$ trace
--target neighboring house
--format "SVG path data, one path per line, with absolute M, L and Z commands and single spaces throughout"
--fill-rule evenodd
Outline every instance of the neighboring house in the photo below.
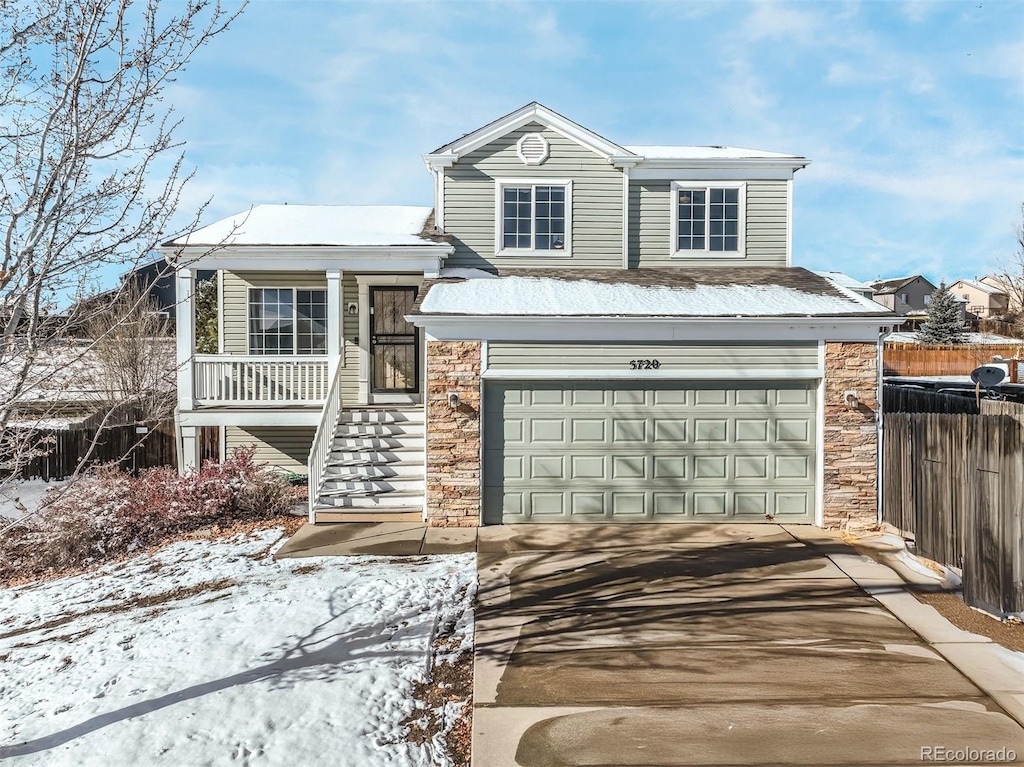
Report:
M 834 271 L 815 271 L 816 274 L 831 280 L 841 286 L 870 300 L 873 300 L 874 294 L 874 288 L 870 284 L 862 282 L 842 272 Z
M 622 146 L 534 102 L 423 156 L 435 182 L 433 207 L 261 205 L 165 244 L 164 251 L 184 255 L 177 296 L 191 307 L 195 268 L 218 269 L 221 294 L 220 354 L 195 355 L 191 311 L 178 319 L 179 421 L 184 469 L 195 465 L 198 427 L 220 426 L 227 446 L 254 443 L 259 457 L 285 469 L 309 472 L 311 521 L 422 520 L 434 526 L 545 522 L 723 522 L 872 523 L 876 520 L 878 337 L 898 319 L 866 298 L 789 262 L 793 175 L 809 163 L 801 156 L 725 147 Z
M 979 319 L 989 319 L 1003 316 L 1008 312 L 1009 300 L 1007 294 L 1002 289 L 978 280 L 960 279 L 949 286 L 950 292 L 964 300 L 967 312 Z
M 1021 289 L 1015 289 L 1013 285 L 1005 283 L 1003 279 L 996 275 L 986 275 L 977 281 L 986 286 L 993 288 L 1007 296 L 1007 311 L 1018 313 L 1024 311 L 1024 306 L 1022 306 L 1020 301 L 1021 293 Z M 1011 280 L 1018 285 L 1021 283 L 1021 278 L 1012 276 Z
M 920 274 L 913 276 L 877 281 L 870 283 L 875 292 L 873 300 L 899 315 L 918 314 L 926 313 L 932 296 L 938 288 Z

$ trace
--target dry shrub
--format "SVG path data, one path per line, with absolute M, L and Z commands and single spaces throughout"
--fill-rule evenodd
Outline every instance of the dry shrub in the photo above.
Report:
M 227 526 L 236 522 L 263 519 L 289 513 L 305 495 L 301 488 L 292 488 L 284 478 L 253 460 L 253 448 L 238 448 L 224 463 L 208 462 L 198 471 L 180 477 L 172 467 L 146 469 L 135 478 L 112 465 L 100 466 L 65 489 L 42 512 L 0 540 L 0 579 L 103 562 L 170 537 L 211 525 Z

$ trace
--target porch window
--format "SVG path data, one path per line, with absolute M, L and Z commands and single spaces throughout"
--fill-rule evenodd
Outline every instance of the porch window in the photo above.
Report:
M 326 320 L 327 290 L 280 288 L 250 288 L 248 303 L 249 341 L 249 354 L 286 355 L 292 354 L 309 355 L 327 354 L 327 331 Z

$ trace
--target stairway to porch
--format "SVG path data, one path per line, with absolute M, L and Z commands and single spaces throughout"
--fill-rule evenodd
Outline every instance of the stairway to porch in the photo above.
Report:
M 424 504 L 425 482 L 425 415 L 423 406 L 373 406 L 343 409 L 339 415 L 321 489 L 313 512 L 317 522 L 366 521 L 421 521 Z

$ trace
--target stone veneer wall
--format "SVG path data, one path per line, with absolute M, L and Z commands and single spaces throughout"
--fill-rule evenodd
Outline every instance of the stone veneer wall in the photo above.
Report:
M 474 527 L 479 525 L 481 510 L 480 422 L 481 386 L 481 342 L 427 341 L 426 481 L 427 525 L 439 527 Z M 449 406 L 447 396 L 449 392 L 457 392 L 462 403 L 456 410 Z
M 827 342 L 825 352 L 824 456 L 824 526 L 829 527 L 845 526 L 853 528 L 862 528 L 876 524 L 877 520 L 877 347 L 874 342 Z M 857 391 L 860 404 L 852 410 L 844 400 L 844 391 Z

